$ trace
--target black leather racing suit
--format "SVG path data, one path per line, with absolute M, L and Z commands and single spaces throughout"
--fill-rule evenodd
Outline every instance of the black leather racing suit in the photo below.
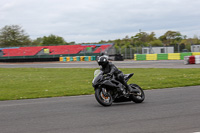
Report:
M 102 70 L 104 74 L 110 74 L 115 76 L 117 78 L 115 79 L 119 81 L 128 89 L 129 86 L 127 84 L 124 79 L 124 75 L 123 75 L 122 71 L 119 70 L 115 65 L 110 62 L 109 61 L 106 65 L 101 67 L 101 71 Z

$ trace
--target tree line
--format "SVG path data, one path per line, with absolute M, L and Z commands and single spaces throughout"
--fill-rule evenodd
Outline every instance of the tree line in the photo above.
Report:
M 0 47 L 16 47 L 21 46 L 19 47 L 26 46 L 41 46 L 58 45 L 66 45 L 75 44 L 75 42 L 66 42 L 63 37 L 57 36 L 52 34 L 48 36 L 39 37 L 33 40 L 31 40 L 28 34 L 23 30 L 21 26 L 17 25 L 7 25 L 0 29 Z
M 187 36 L 186 35 L 182 35 L 179 31 L 168 31 L 163 35 L 159 36 L 161 37 L 156 37 L 156 34 L 153 32 L 150 33 L 142 32 L 141 31 L 135 35 L 130 37 L 126 36 L 122 39 L 109 40 L 107 41 L 102 40 L 96 44 L 105 43 L 115 43 L 115 47 L 117 48 L 130 47 L 130 48 L 135 47 L 158 46 L 169 46 L 180 45 L 184 47 L 189 50 L 191 45 L 196 44 L 200 44 L 200 40 L 196 35 L 192 38 L 187 38 Z M 52 34 L 48 36 L 39 37 L 33 40 L 31 40 L 29 36 L 21 26 L 17 25 L 7 25 L 0 29 L 0 47 L 6 47 L 27 46 L 38 46 L 59 45 L 68 45 L 75 44 L 75 42 L 66 42 L 63 37 L 57 36 Z

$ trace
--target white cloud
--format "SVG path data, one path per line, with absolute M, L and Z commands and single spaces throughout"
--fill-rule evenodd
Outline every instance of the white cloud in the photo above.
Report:
M 0 0 L 0 28 L 6 25 L 16 24 L 21 25 L 30 36 L 33 39 L 51 34 L 58 35 L 64 37 L 66 41 L 85 42 L 97 42 L 101 40 L 105 40 L 122 38 L 127 35 L 131 36 L 138 32 L 141 29 L 146 32 L 150 32 L 154 31 L 158 37 L 159 36 L 168 30 L 173 30 L 180 31 L 181 33 L 191 37 L 195 34 L 200 35 L 199 29 L 200 13 L 199 9 L 200 1 L 198 0 L 149 0 L 109 0 L 41 0 Z

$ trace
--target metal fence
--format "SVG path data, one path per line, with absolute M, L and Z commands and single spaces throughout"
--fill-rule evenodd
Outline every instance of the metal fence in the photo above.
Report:
M 168 46 L 164 46 L 154 47 L 150 46 L 146 47 L 141 46 L 131 47 L 132 48 L 128 47 L 122 47 L 117 48 L 113 46 L 113 47 L 108 49 L 105 54 L 112 55 L 116 54 L 120 54 L 123 55 L 124 59 L 132 59 L 134 58 L 134 54 L 153 54 L 170 53 L 176 53 L 189 52 L 193 52 L 191 48 L 191 45 L 186 46 L 184 45 L 180 45 L 176 44 L 178 45 Z
M 134 57 L 134 52 L 135 54 L 134 50 L 135 52 L 134 48 L 130 48 L 126 47 L 122 48 L 117 48 L 113 47 L 111 48 L 106 52 L 108 53 L 104 53 L 110 55 L 121 54 L 124 58 L 125 59 L 133 59 Z

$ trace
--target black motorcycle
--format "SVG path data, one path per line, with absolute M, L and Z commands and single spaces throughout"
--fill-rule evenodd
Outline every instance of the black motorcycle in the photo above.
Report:
M 108 106 L 112 105 L 113 102 L 123 102 L 132 101 L 136 103 L 140 103 L 144 101 L 145 97 L 144 91 L 143 91 L 141 87 L 135 84 L 129 84 L 129 86 L 133 88 L 133 92 L 131 92 L 131 93 L 126 90 L 124 85 L 123 85 L 118 81 L 116 80 L 114 76 L 103 74 L 103 72 L 99 70 L 96 70 L 94 73 L 94 78 L 92 82 L 92 84 L 95 90 L 95 97 L 98 102 L 102 105 L 104 106 Z M 127 83 L 128 81 L 134 74 L 132 73 L 130 74 L 126 74 L 125 73 L 124 78 Z

